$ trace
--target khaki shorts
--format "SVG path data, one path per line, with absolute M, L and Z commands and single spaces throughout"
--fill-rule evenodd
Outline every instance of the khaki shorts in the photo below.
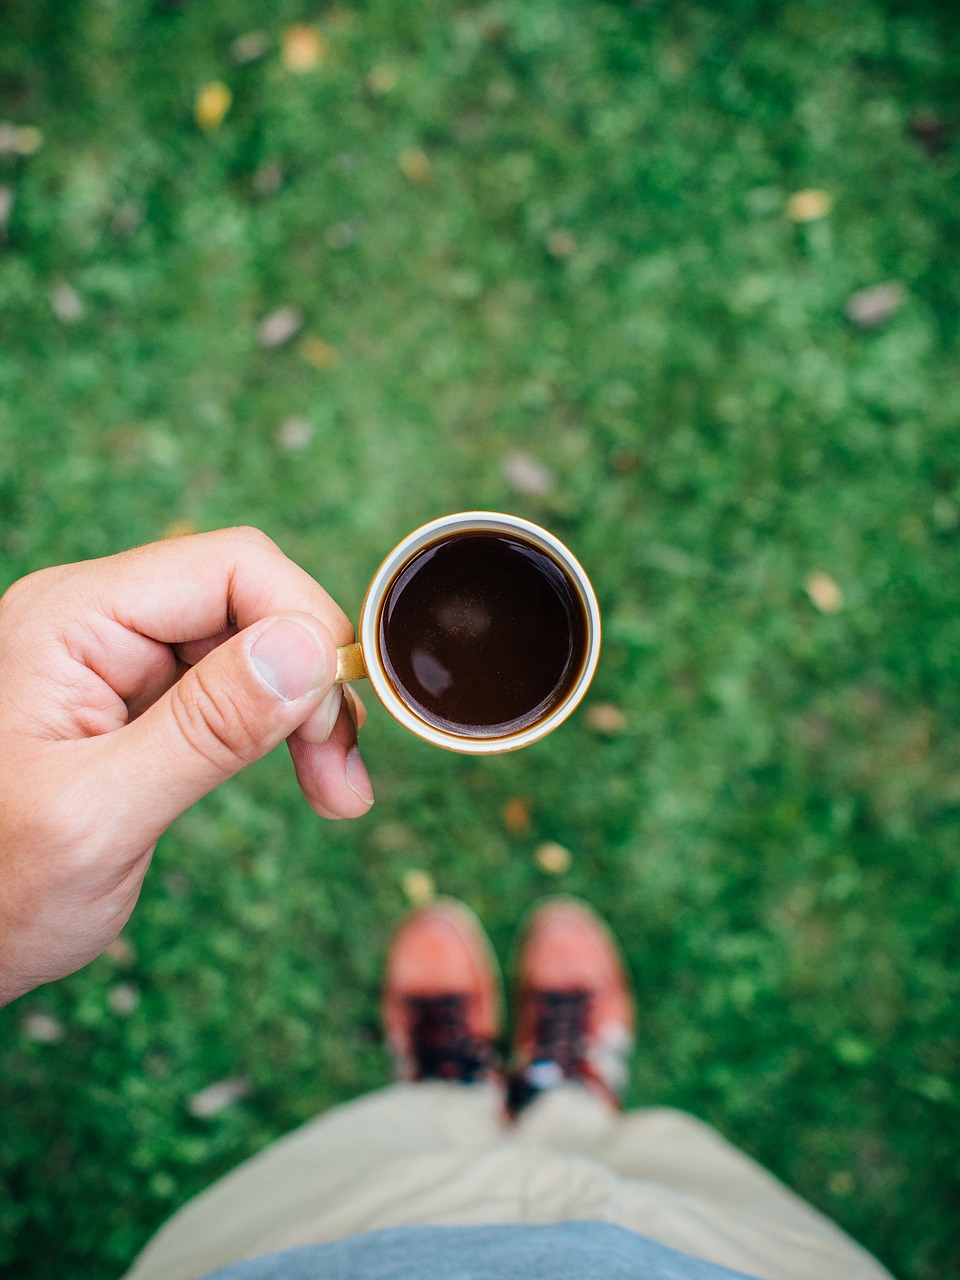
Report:
M 391 1086 L 323 1114 L 253 1157 L 182 1208 L 148 1245 L 128 1274 L 128 1280 L 195 1280 L 228 1263 L 272 1251 L 383 1228 L 419 1224 L 546 1223 L 578 1218 L 616 1223 L 679 1250 L 766 1280 L 890 1280 L 889 1273 L 844 1233 L 705 1124 L 682 1112 L 658 1107 L 616 1114 L 584 1089 L 571 1084 L 542 1095 L 510 1129 L 502 1126 L 500 1095 L 489 1085 L 424 1084 Z

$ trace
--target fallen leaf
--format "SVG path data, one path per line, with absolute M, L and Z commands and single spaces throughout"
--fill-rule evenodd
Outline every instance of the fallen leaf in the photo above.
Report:
M 569 230 L 561 228 L 550 233 L 547 242 L 547 247 L 550 254 L 557 258 L 565 258 L 571 256 L 576 248 L 576 242 L 572 234 Z
M 282 41 L 282 61 L 287 70 L 297 73 L 303 73 L 314 69 L 323 62 L 326 52 L 326 44 L 320 33 L 313 27 L 303 24 L 296 24 L 289 27 L 284 33 Z
M 32 126 L 24 126 L 19 129 L 19 135 L 17 141 L 17 150 L 20 155 L 28 156 L 33 154 L 39 149 L 43 142 L 43 134 L 39 128 Z
M 206 1119 L 214 1117 L 226 1108 L 249 1095 L 250 1091 L 250 1082 L 244 1077 L 228 1077 L 212 1084 L 190 1096 L 187 1103 L 187 1109 L 195 1118 Z
M 849 296 L 845 306 L 846 314 L 852 322 L 865 329 L 872 329 L 882 324 L 898 310 L 905 298 L 905 290 L 899 282 L 886 282 L 860 289 Z
M 429 159 L 422 149 L 406 149 L 399 157 L 398 162 L 401 170 L 407 180 L 416 185 L 421 185 L 429 181 L 431 174 L 431 165 Z
M 537 847 L 534 856 L 536 862 L 543 872 L 553 875 L 559 875 L 568 871 L 572 863 L 572 857 L 568 849 L 556 842 L 544 842 Z
M 112 1011 L 121 1017 L 130 1016 L 140 1003 L 140 993 L 134 985 L 129 983 L 117 983 L 108 990 L 107 997 L 107 1002 Z
M 270 313 L 261 320 L 257 332 L 258 342 L 263 348 L 270 349 L 278 348 L 292 340 L 303 325 L 303 313 L 297 306 L 284 306 Z
M 590 729 L 602 736 L 613 737 L 623 733 L 627 726 L 627 717 L 621 708 L 611 703 L 595 703 L 588 708 L 586 714 L 586 722 Z
M 805 589 L 812 602 L 821 612 L 834 613 L 841 611 L 844 602 L 842 591 L 836 582 L 828 574 L 818 571 L 814 571 L 808 575 L 805 581 Z
M 122 967 L 129 967 L 136 961 L 136 953 L 132 944 L 122 933 L 106 947 L 103 953 L 116 964 Z
M 292 453 L 301 452 L 308 448 L 314 437 L 314 428 L 310 420 L 302 417 L 290 417 L 282 422 L 277 429 L 275 436 L 278 445 L 286 451 Z
M 19 153 L 19 137 L 20 131 L 19 127 L 8 122 L 0 122 L 0 156 L 12 156 Z
M 436 897 L 436 887 L 433 878 L 428 872 L 418 869 L 410 869 L 405 872 L 402 878 L 401 885 L 405 896 L 412 905 L 419 906 L 425 905 Z
M 529 832 L 531 826 L 530 807 L 530 802 L 522 797 L 514 797 L 505 804 L 501 812 L 502 819 L 505 827 L 512 834 L 521 835 Z
M 207 84 L 201 88 L 197 96 L 195 106 L 195 119 L 200 128 L 206 131 L 212 131 L 220 126 L 230 107 L 232 100 L 231 90 L 223 83 L 218 81 Z
M 85 310 L 84 303 L 78 294 L 66 280 L 61 279 L 55 282 L 50 292 L 50 302 L 55 315 L 63 324 L 74 324 L 83 317 Z
M 254 191 L 261 196 L 267 196 L 277 192 L 283 180 L 283 169 L 277 160 L 270 160 L 261 165 L 256 171 L 252 180 Z
M 230 46 L 230 55 L 233 62 L 237 65 L 245 65 L 264 57 L 270 46 L 270 38 L 265 32 L 257 31 L 252 31 L 237 37 Z
M 299 343 L 298 350 L 303 358 L 315 367 L 322 370 L 329 370 L 337 368 L 340 363 L 340 355 L 335 348 L 319 337 L 312 335 L 306 335 Z
M 512 451 L 504 455 L 502 462 L 502 471 L 507 482 L 513 490 L 524 495 L 543 497 L 551 493 L 556 487 L 556 477 L 551 469 L 532 456 L 521 451 Z
M 396 69 L 388 64 L 378 64 L 372 68 L 367 77 L 366 84 L 369 92 L 376 96 L 382 96 L 393 90 L 397 83 L 398 77 Z
M 42 1043 L 55 1043 L 62 1039 L 65 1033 L 65 1028 L 59 1020 L 44 1012 L 36 1010 L 26 1014 L 21 1023 L 23 1034 L 29 1039 Z
M 831 213 L 833 205 L 833 199 L 829 193 L 821 189 L 807 189 L 794 193 L 787 202 L 787 214 L 794 222 L 803 223 L 817 220 Z
M 185 518 L 174 521 L 165 528 L 162 534 L 163 539 L 170 539 L 180 537 L 193 535 L 199 532 L 198 528 L 194 522 Z
M 847 1196 L 855 1190 L 855 1180 L 853 1174 L 847 1170 L 840 1170 L 831 1174 L 828 1180 L 828 1190 L 833 1194 L 839 1196 Z

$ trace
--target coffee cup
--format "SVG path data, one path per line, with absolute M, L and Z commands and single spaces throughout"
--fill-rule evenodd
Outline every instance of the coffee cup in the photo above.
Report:
M 453 751 L 482 756 L 515 750 L 537 741 L 562 723 L 582 700 L 596 671 L 601 641 L 601 620 L 595 593 L 583 567 L 558 538 L 530 521 L 508 514 L 474 511 L 443 516 L 413 531 L 390 552 L 375 573 L 361 607 L 358 642 L 339 649 L 337 683 L 368 678 L 381 703 L 396 720 L 425 741 Z

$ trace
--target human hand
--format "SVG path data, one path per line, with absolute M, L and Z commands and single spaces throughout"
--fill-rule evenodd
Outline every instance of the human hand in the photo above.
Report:
M 0 601 L 0 1006 L 35 986 L 69 974 L 98 955 L 119 934 L 136 901 L 157 840 L 174 819 L 199 798 L 286 739 L 301 788 L 311 808 L 326 818 L 357 817 L 368 810 L 374 798 L 355 740 L 365 712 L 355 695 L 334 685 L 337 647 L 353 640 L 351 622 L 320 586 L 256 529 L 235 529 L 163 541 L 107 558 L 42 570 L 15 583 Z

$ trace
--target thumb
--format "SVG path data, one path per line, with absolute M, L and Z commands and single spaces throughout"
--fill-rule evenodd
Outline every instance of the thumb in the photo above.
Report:
M 215 649 L 186 672 L 179 681 L 140 717 L 111 736 L 117 748 L 112 780 L 126 782 L 121 791 L 129 800 L 130 820 L 145 837 L 153 841 L 178 815 L 221 782 L 263 756 L 296 730 L 330 696 L 332 720 L 339 706 L 338 690 L 333 692 L 337 664 L 336 645 L 330 633 L 319 620 L 308 614 L 287 614 L 259 621 Z

